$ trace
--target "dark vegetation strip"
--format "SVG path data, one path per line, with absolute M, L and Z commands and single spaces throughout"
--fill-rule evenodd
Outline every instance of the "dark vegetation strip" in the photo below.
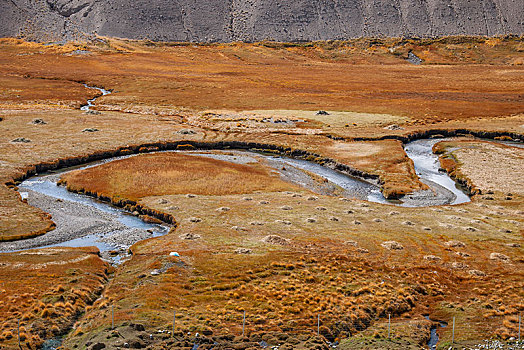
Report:
M 388 135 L 377 137 L 360 137 L 348 138 L 331 135 L 326 135 L 329 139 L 344 141 L 370 141 L 393 140 L 399 140 L 405 144 L 416 140 L 429 138 L 437 136 L 442 137 L 448 137 L 471 136 L 479 138 L 491 139 L 502 138 L 510 138 L 513 140 L 519 140 L 520 142 L 524 142 L 524 134 L 504 131 L 477 131 L 458 128 L 460 129 L 432 129 L 424 131 L 418 131 L 404 135 Z

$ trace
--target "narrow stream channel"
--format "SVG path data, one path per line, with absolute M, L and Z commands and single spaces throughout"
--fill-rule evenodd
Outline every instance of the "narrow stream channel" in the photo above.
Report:
M 30 204 L 51 214 L 56 225 L 56 229 L 42 236 L 15 242 L 0 242 L 0 252 L 5 252 L 56 246 L 67 246 L 71 247 L 94 246 L 99 248 L 103 257 L 117 264 L 128 256 L 128 249 L 132 244 L 148 238 L 161 236 L 168 232 L 169 227 L 147 223 L 130 213 L 88 196 L 72 193 L 57 184 L 61 175 L 69 171 L 85 168 L 136 155 L 122 156 L 78 167 L 68 168 L 32 177 L 22 182 L 19 186 L 20 196 Z M 197 156 L 211 157 L 231 162 L 261 162 L 270 167 L 285 180 L 317 193 L 352 198 L 385 204 L 416 207 L 422 206 L 465 203 L 470 198 L 444 173 L 439 172 L 438 157 L 432 153 L 432 147 L 439 139 L 429 139 L 411 142 L 405 145 L 406 154 L 414 161 L 416 171 L 423 182 L 429 185 L 432 189 L 404 197 L 401 201 L 390 201 L 385 199 L 377 185 L 342 173 L 327 167 L 309 161 L 244 151 L 204 151 L 184 152 Z M 88 112 L 97 98 L 92 98 L 80 109 Z M 98 90 L 104 96 L 110 94 L 111 90 L 85 85 L 85 87 Z M 311 174 L 323 180 L 321 185 Z
M 428 315 L 424 315 L 425 318 L 430 321 L 434 322 L 438 322 L 438 327 L 436 325 L 430 327 L 430 338 L 427 344 L 430 350 L 436 350 L 439 339 L 439 338 L 437 331 L 437 327 L 444 328 L 447 327 L 447 323 L 444 322 L 431 320 Z
M 409 158 L 413 160 L 414 164 L 415 170 L 421 181 L 430 187 L 430 188 L 436 195 L 433 199 L 436 205 L 440 205 L 449 204 L 454 205 L 469 202 L 470 198 L 458 184 L 454 180 L 450 178 L 448 174 L 440 169 L 440 164 L 438 156 L 433 153 L 432 149 L 435 144 L 450 139 L 422 139 L 407 143 L 404 147 L 405 151 Z
M 94 86 L 90 86 L 86 84 L 83 84 L 86 88 L 93 89 L 97 90 L 103 94 L 100 96 L 95 97 L 92 99 L 87 100 L 87 103 L 79 108 L 81 109 L 81 110 L 86 112 L 91 110 L 90 108 L 94 106 L 94 103 L 99 97 L 111 94 L 113 92 L 110 90 L 105 90 L 105 89 Z
M 131 213 L 91 197 L 67 191 L 65 187 L 56 185 L 60 177 L 65 173 L 136 155 L 117 157 L 79 167 L 74 167 L 32 177 L 19 184 L 19 194 L 30 204 L 51 214 L 56 225 L 56 229 L 42 236 L 21 241 L 11 242 L 0 242 L 0 252 L 11 252 L 34 248 L 41 248 L 57 246 L 78 247 L 95 246 L 99 248 L 103 257 L 118 265 L 129 256 L 128 248 L 133 244 L 145 239 L 164 235 L 170 230 L 167 226 L 147 223 Z M 253 162 L 262 161 L 276 172 L 285 180 L 296 184 L 304 188 L 322 194 L 327 191 L 336 190 L 336 195 L 390 205 L 417 207 L 465 203 L 471 200 L 468 196 L 446 173 L 440 171 L 438 157 L 432 153 L 432 146 L 443 139 L 422 139 L 405 144 L 406 155 L 412 159 L 418 176 L 431 189 L 406 196 L 402 200 L 392 201 L 385 199 L 377 185 L 342 173 L 327 167 L 309 161 L 244 151 L 205 151 L 183 152 L 190 155 L 210 157 L 231 162 Z M 432 326 L 428 345 L 430 349 L 435 349 L 439 339 L 436 326 Z M 98 97 L 89 100 L 80 109 L 89 113 Z M 59 339 L 51 339 L 46 343 L 47 349 L 54 349 L 61 344 Z M 320 189 L 314 186 L 315 181 L 310 174 L 326 180 L 324 185 Z M 104 96 L 110 94 L 110 90 L 83 84 L 87 88 L 96 89 Z M 447 326 L 440 322 L 440 327 Z

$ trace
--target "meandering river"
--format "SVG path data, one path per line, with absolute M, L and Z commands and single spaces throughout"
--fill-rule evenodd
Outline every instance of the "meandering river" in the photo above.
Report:
M 130 156 L 113 158 L 80 167 L 68 168 L 28 178 L 19 185 L 19 192 L 29 203 L 51 214 L 56 225 L 56 229 L 42 236 L 21 241 L 0 243 L 0 251 L 12 251 L 53 246 L 98 246 L 104 257 L 117 263 L 128 255 L 129 246 L 141 240 L 162 235 L 168 232 L 168 226 L 146 223 L 139 218 L 124 210 L 88 196 L 72 193 L 57 184 L 60 176 L 67 172 L 97 165 Z M 438 158 L 432 152 L 432 145 L 440 140 L 416 140 L 405 145 L 408 156 L 414 161 L 416 171 L 422 181 L 430 186 L 429 190 L 406 196 L 401 200 L 392 201 L 385 199 L 377 185 L 309 161 L 246 151 L 199 151 L 183 152 L 188 155 L 211 157 L 231 162 L 260 162 L 278 172 L 283 179 L 294 183 L 306 189 L 322 194 L 330 194 L 328 189 L 336 189 L 336 195 L 390 205 L 419 207 L 432 205 L 457 204 L 469 201 L 468 197 L 447 174 L 439 171 Z M 321 188 L 313 186 L 319 178 L 324 179 Z M 317 179 L 313 179 L 312 173 Z
M 170 228 L 166 226 L 147 223 L 131 213 L 88 196 L 72 193 L 57 184 L 61 175 L 70 171 L 89 167 L 135 155 L 108 159 L 79 167 L 68 168 L 28 178 L 19 185 L 19 192 L 29 203 L 51 214 L 57 226 L 55 230 L 38 237 L 20 241 L 0 243 L 0 252 L 55 246 L 68 246 L 72 247 L 95 246 L 99 248 L 105 258 L 110 259 L 115 263 L 129 255 L 128 249 L 132 244 L 145 239 L 166 234 Z M 295 159 L 246 151 L 193 151 L 184 153 L 196 156 L 212 157 L 230 162 L 260 162 L 278 172 L 283 179 L 320 194 L 334 195 L 391 205 L 416 207 L 464 203 L 470 200 L 468 196 L 445 172 L 439 171 L 438 157 L 432 153 L 432 147 L 440 139 L 425 139 L 411 142 L 405 145 L 406 154 L 413 160 L 418 176 L 430 189 L 405 196 L 400 200 L 391 201 L 384 198 L 378 185 L 303 159 Z M 89 99 L 81 109 L 88 112 L 97 98 Z M 97 89 L 104 95 L 111 94 L 110 90 L 84 85 L 89 88 Z M 318 187 L 318 178 L 323 179 L 322 184 Z

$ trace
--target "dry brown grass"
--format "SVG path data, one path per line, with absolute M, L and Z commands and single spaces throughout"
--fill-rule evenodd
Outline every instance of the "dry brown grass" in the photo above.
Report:
M 297 189 L 296 187 L 281 180 L 278 175 L 271 174 L 268 169 L 262 167 L 258 164 L 247 165 L 243 164 L 237 164 L 209 158 L 169 152 L 136 156 L 90 168 L 69 173 L 62 177 L 62 181 L 67 184 L 68 189 L 75 192 L 86 191 L 114 199 L 129 199 L 136 201 L 145 197 L 177 194 L 216 195 L 245 194 L 257 191 L 274 192 Z
M 404 44 L 429 61 L 454 65 L 411 66 L 387 50 L 392 46 L 362 42 L 345 46 L 230 45 L 151 47 L 139 43 L 115 41 L 85 57 L 66 56 L 68 48 L 2 40 L 0 54 L 2 92 L 0 98 L 0 181 L 6 183 L 30 170 L 32 165 L 123 148 L 159 142 L 209 142 L 232 141 L 255 142 L 304 150 L 336 161 L 381 177 L 386 190 L 405 192 L 420 187 L 398 141 L 353 142 L 335 141 L 326 135 L 351 138 L 402 135 L 434 128 L 521 132 L 524 119 L 522 112 L 522 67 L 509 65 L 516 55 L 511 42 L 460 44 L 440 41 L 430 45 Z M 346 331 L 389 310 L 405 319 L 429 312 L 444 320 L 462 316 L 460 333 L 482 338 L 487 334 L 515 334 L 511 315 L 523 310 L 522 248 L 505 246 L 508 241 L 522 244 L 522 197 L 515 195 L 511 201 L 495 193 L 493 201 L 482 200 L 458 207 L 400 209 L 372 204 L 368 207 L 321 196 L 315 201 L 271 191 L 280 186 L 270 174 L 231 168 L 237 178 L 268 179 L 270 186 L 250 194 L 252 201 L 242 200 L 243 195 L 185 197 L 181 195 L 161 196 L 169 202 L 160 205 L 158 196 L 141 198 L 140 204 L 174 215 L 181 225 L 165 237 L 145 241 L 133 246 L 134 257 L 122 266 L 97 305 L 87 308 L 93 288 L 103 280 L 88 282 L 89 288 L 71 288 L 67 281 L 59 281 L 65 291 L 49 288 L 49 296 L 76 294 L 76 301 L 47 299 L 26 310 L 14 299 L 5 300 L 0 307 L 29 321 L 34 314 L 47 321 L 73 310 L 87 310 L 67 344 L 78 343 L 110 323 L 110 304 L 115 305 L 117 322 L 132 319 L 146 320 L 151 327 L 169 327 L 173 309 L 181 311 L 180 328 L 186 331 L 204 329 L 239 334 L 242 308 L 248 311 L 249 329 L 310 330 L 316 319 L 313 310 L 321 310 L 332 323 L 326 323 L 321 332 L 344 336 Z M 388 130 L 376 115 L 359 122 L 356 114 L 343 114 L 324 119 L 315 116 L 293 129 L 270 127 L 229 110 L 277 109 L 350 111 L 387 114 L 404 129 Z M 3 186 L 0 190 L 0 231 L 3 236 L 29 235 L 47 230 L 51 221 L 41 212 L 22 203 L 15 192 Z M 95 116 L 67 108 L 94 94 L 71 80 L 83 80 L 117 90 L 96 102 L 101 109 L 114 109 Z M 261 239 L 272 234 L 291 240 L 285 245 L 267 245 Z M 380 243 L 393 240 L 403 244 L 404 250 L 391 251 L 381 248 Z M 511 265 L 488 259 L 492 251 L 510 256 Z M 453 263 L 462 263 L 487 275 L 473 276 L 466 270 L 453 269 Z M 69 273 L 57 268 L 51 277 L 37 275 L 43 281 L 62 279 Z M 148 193 L 139 187 L 152 185 L 144 173 L 135 194 Z M 176 263 L 159 276 L 150 276 L 149 271 Z M 462 240 L 466 248 L 447 247 L 445 241 Z M 181 240 L 186 233 L 199 234 L 200 240 Z M 183 264 L 168 255 L 173 250 L 181 253 Z M 30 124 L 35 117 L 46 120 L 46 125 Z M 11 143 L 17 137 L 31 139 L 30 143 Z M 115 188 L 127 191 L 123 176 Z M 191 128 L 196 134 L 178 134 L 178 130 Z M 238 248 L 250 249 L 252 254 L 235 254 Z M 428 254 L 442 258 L 436 262 L 423 259 Z M 5 269 L 4 282 L 14 274 L 12 269 Z M 228 110 L 207 115 L 202 109 Z M 29 285 L 13 284 L 11 288 L 23 290 Z M 471 56 L 461 65 L 462 51 Z M 84 133 L 85 128 L 97 128 L 98 132 Z M 12 323 L 4 334 L 12 337 Z M 347 241 L 357 242 L 357 247 L 342 244 Z M 442 339 L 450 339 L 449 326 Z M 62 261 L 61 256 L 52 256 L 51 261 Z M 26 328 L 29 340 L 36 336 Z M 249 225 L 255 219 L 264 225 Z M 188 176 L 187 167 L 178 174 Z M 294 208 L 283 212 L 282 205 Z M 314 215 L 316 223 L 306 223 Z M 417 225 L 401 225 L 409 220 Z M 215 211 L 226 206 L 229 211 Z
M 320 312 L 323 322 L 323 334 L 343 338 L 374 323 L 381 324 L 389 312 L 396 319 L 418 320 L 421 314 L 432 314 L 433 318 L 449 321 L 453 316 L 462 318 L 456 332 L 462 334 L 461 339 L 476 339 L 497 334 L 495 330 L 503 324 L 505 312 L 494 312 L 485 323 L 486 306 L 498 284 L 503 283 L 508 287 L 498 293 L 497 309 L 502 308 L 511 314 L 523 308 L 521 249 L 504 245 L 508 240 L 523 242 L 517 230 L 522 221 L 522 214 L 515 218 L 515 211 L 522 199 L 516 198 L 515 207 L 496 209 L 505 201 L 471 203 L 457 207 L 425 208 L 395 208 L 396 215 L 390 215 L 392 207 L 356 201 L 341 201 L 336 198 L 320 196 L 314 201 L 309 201 L 307 192 L 292 193 L 252 193 L 248 202 L 240 195 L 187 197 L 183 195 L 144 197 L 140 204 L 174 215 L 181 224 L 176 230 L 163 237 L 138 243 L 132 248 L 134 256 L 106 290 L 105 300 L 114 300 L 120 312 L 118 322 L 140 319 L 159 328 L 168 328 L 173 309 L 180 315 L 178 326 L 180 331 L 213 331 L 215 335 L 240 332 L 242 312 L 247 310 L 249 334 L 273 330 L 292 334 L 311 331 Z M 85 337 L 96 334 L 101 324 L 107 325 L 110 319 L 107 307 L 101 312 L 95 307 L 80 324 Z M 487 277 L 477 277 L 453 268 L 454 262 L 460 262 L 485 273 Z M 500 213 L 475 224 L 477 231 L 467 231 L 464 224 L 495 209 Z M 489 258 L 491 250 L 510 256 L 512 264 L 500 264 Z M 284 245 L 267 244 L 262 239 L 269 235 L 277 235 L 289 241 Z M 402 243 L 404 250 L 389 250 L 381 247 L 381 243 L 392 240 Z M 501 237 L 493 234 L 493 227 L 506 227 L 513 231 Z M 149 276 L 149 271 L 172 265 L 165 273 L 158 276 Z M 201 239 L 189 241 L 179 237 L 189 233 L 198 233 Z M 451 240 L 461 240 L 465 247 L 450 247 L 445 243 Z M 433 228 L 430 233 L 421 225 L 401 225 L 407 220 Z M 451 336 L 449 329 L 441 329 L 441 339 L 448 340 Z M 236 254 L 238 248 L 251 249 L 251 254 Z M 87 338 L 70 338 L 68 344 L 80 343 Z M 429 254 L 440 257 L 436 262 L 423 259 Z M 168 256 L 172 250 L 180 253 L 181 259 Z M 314 225 L 305 221 L 312 215 L 318 219 Z M 255 218 L 264 225 L 248 225 Z M 459 257 L 456 252 L 468 253 L 470 257 Z M 357 226 L 349 225 L 354 219 L 362 223 Z M 202 219 L 198 223 L 189 220 L 196 216 Z M 216 211 L 226 205 L 229 211 Z M 328 220 L 334 214 L 340 221 Z M 456 225 L 452 230 L 442 224 Z M 344 242 L 355 241 L 356 246 Z M 293 209 L 282 210 L 282 205 Z M 167 209 L 174 205 L 180 209 Z
M 85 305 L 93 302 L 104 286 L 108 265 L 98 257 L 98 250 L 91 248 L 50 248 L 39 250 L 31 250 L 20 253 L 0 254 L 0 310 L 0 316 L 3 320 L 0 324 L 0 342 L 2 346 L 8 349 L 14 348 L 17 343 L 17 320 L 21 318 L 21 337 L 23 348 L 38 348 L 44 340 L 66 332 L 70 327 L 79 314 L 83 312 Z
M 484 193 L 491 191 L 495 191 L 512 194 L 517 193 L 521 195 L 524 194 L 524 178 L 518 175 L 524 168 L 524 149 L 488 142 L 483 142 L 472 140 L 441 142 L 435 146 L 436 151 L 443 154 L 441 160 L 443 167 L 454 173 L 455 176 L 469 182 L 473 188 L 477 189 Z
M 374 44 L 349 44 L 345 47 L 314 46 L 281 47 L 277 45 L 240 44 L 197 46 L 148 46 L 138 42 L 126 42 L 124 51 L 115 50 L 118 41 L 110 41 L 105 48 L 90 47 L 94 54 L 86 56 L 67 56 L 58 48 L 3 41 L 0 65 L 6 67 L 5 73 L 57 79 L 81 80 L 119 90 L 118 94 L 104 97 L 99 103 L 102 108 L 135 111 L 158 111 L 188 108 L 195 110 L 217 109 L 224 110 L 316 110 L 320 109 L 329 110 L 376 113 L 414 117 L 430 122 L 445 118 L 462 120 L 484 116 L 498 116 L 522 112 L 523 104 L 519 95 L 523 88 L 521 78 L 524 67 L 507 65 L 520 54 L 514 50 L 519 41 L 509 40 L 494 47 L 480 42 L 457 44 L 448 48 L 442 43 L 420 45 L 415 51 L 428 52 L 424 56 L 432 63 L 462 63 L 458 65 L 436 65 L 414 66 L 406 62 L 402 55 L 390 54 L 388 45 Z M 474 59 L 457 59 L 455 52 L 460 56 L 463 51 L 472 53 L 491 65 L 471 65 Z M 448 58 L 440 53 L 450 51 Z M 13 60 L 17 62 L 15 66 L 10 65 Z
M 135 144 L 178 139 L 205 141 L 235 140 L 265 143 L 310 151 L 381 177 L 385 195 L 406 193 L 421 187 L 399 144 L 376 145 L 378 152 L 368 159 L 336 149 L 340 143 L 321 136 L 326 134 L 347 137 L 399 135 L 431 128 L 464 128 L 522 132 L 523 116 L 502 116 L 522 110 L 520 68 L 506 65 L 505 57 L 511 57 L 514 44 L 511 40 L 488 44 L 474 41 L 475 49 L 491 66 L 469 65 L 467 59 L 462 65 L 413 67 L 387 50 L 397 42 L 373 43 L 365 41 L 340 45 L 287 46 L 283 45 L 231 45 L 152 47 L 140 43 L 115 41 L 103 48 L 92 47 L 93 54 L 88 56 L 67 56 L 76 46 L 48 46 L 8 39 L 1 41 L 0 57 L 2 89 L 0 95 L 1 118 L 0 125 L 1 183 L 10 182 L 34 164 L 81 156 L 125 146 L 133 139 Z M 361 126 L 353 113 L 348 116 L 349 127 L 344 127 L 344 114 L 334 122 L 316 117 L 302 125 L 298 135 L 287 130 L 274 131 L 259 123 L 252 127 L 223 127 L 202 121 L 202 114 L 187 112 L 204 108 L 257 109 L 283 108 L 314 111 L 320 109 L 381 113 L 400 118 L 402 131 L 385 130 L 380 119 L 371 124 L 367 118 Z M 8 239 L 38 235 L 52 229 L 51 222 L 44 214 L 21 203 L 17 195 L 2 186 L 0 190 L 0 233 Z M 97 93 L 72 81 L 84 81 L 114 89 L 116 93 L 96 101 L 99 107 L 140 114 L 106 113 L 95 117 L 65 107 L 78 105 Z M 443 59 L 434 62 L 458 62 L 450 52 L 474 49 L 466 43 L 455 45 L 455 49 L 446 47 L 447 43 L 438 41 L 434 51 L 429 43 L 401 44 L 428 49 Z M 188 127 L 197 130 L 197 135 L 178 135 L 175 131 Z M 46 125 L 31 125 L 34 118 L 46 120 Z M 29 139 L 30 143 L 11 143 L 17 137 Z M 81 133 L 85 128 L 98 128 L 97 133 Z M 442 95 L 442 89 L 457 91 Z

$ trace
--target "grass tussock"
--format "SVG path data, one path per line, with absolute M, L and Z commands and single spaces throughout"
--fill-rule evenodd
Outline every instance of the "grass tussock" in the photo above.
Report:
M 4 286 L 3 293 L 0 293 L 0 316 L 4 322 L 0 324 L 0 343 L 8 348 L 15 345 L 17 340 L 13 332 L 17 330 L 17 323 L 20 318 L 20 339 L 30 348 L 39 348 L 44 340 L 65 333 L 77 316 L 84 312 L 85 305 L 93 302 L 101 291 L 100 278 L 107 279 L 107 264 L 101 261 L 91 248 L 76 249 L 66 248 L 54 248 L 52 249 L 27 251 L 23 253 L 5 254 L 0 254 L 0 263 L 2 267 L 0 274 L 0 284 Z M 55 261 L 65 262 L 61 264 L 46 264 Z M 86 291 L 79 294 L 78 290 Z M 87 255 L 86 259 L 79 258 Z M 15 273 L 17 278 L 13 279 Z

